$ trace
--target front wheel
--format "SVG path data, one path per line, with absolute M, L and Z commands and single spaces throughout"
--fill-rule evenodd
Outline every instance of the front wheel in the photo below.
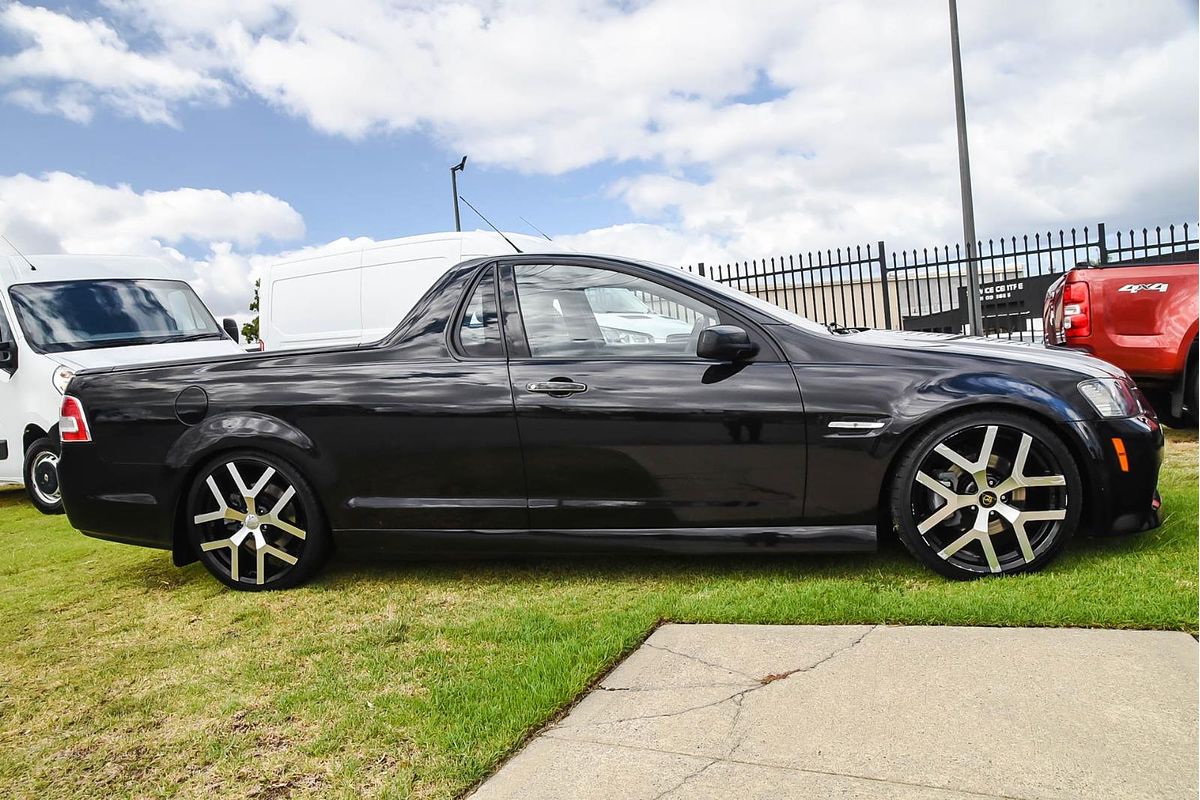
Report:
M 31 443 L 25 454 L 24 463 L 24 484 L 31 503 L 44 514 L 51 515 L 62 514 L 64 510 L 62 502 L 59 482 L 58 467 L 60 451 L 58 445 L 45 436 Z
M 187 524 L 190 541 L 200 561 L 217 579 L 231 588 L 248 591 L 289 588 L 305 581 L 315 573 L 327 556 L 330 538 L 317 497 L 303 476 L 293 466 L 269 454 L 250 452 L 222 455 L 203 466 L 196 475 L 186 501 Z
M 1019 414 L 1004 412 L 979 412 L 954 418 L 932 428 L 910 446 L 897 468 L 892 495 L 892 510 L 900 538 L 910 552 L 938 573 L 958 580 L 1031 571 L 1044 567 L 1058 554 L 1079 525 L 1083 489 L 1077 464 L 1063 442 L 1044 424 Z

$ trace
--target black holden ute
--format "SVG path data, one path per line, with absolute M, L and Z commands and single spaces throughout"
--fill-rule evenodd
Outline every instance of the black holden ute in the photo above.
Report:
M 70 381 L 60 423 L 62 495 L 71 524 L 92 537 L 170 550 L 178 566 L 199 559 L 223 584 L 246 591 L 289 587 L 310 578 L 338 540 L 372 537 L 402 551 L 639 548 L 691 551 L 869 551 L 892 526 L 913 556 L 944 576 L 963 579 L 1036 570 L 1051 562 L 1074 533 L 1132 533 L 1156 526 L 1163 432 L 1140 392 L 1120 369 L 1086 356 L 970 337 L 826 328 L 759 299 L 674 268 L 606 257 L 513 255 L 467 261 L 449 270 L 384 340 L 361 347 L 239 355 L 221 359 L 83 371 Z

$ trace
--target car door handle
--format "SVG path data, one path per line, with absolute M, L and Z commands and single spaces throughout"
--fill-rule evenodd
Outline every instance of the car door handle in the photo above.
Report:
M 527 383 L 526 387 L 527 391 L 531 392 L 549 394 L 553 396 L 566 396 L 587 391 L 586 384 L 558 379 L 548 381 Z

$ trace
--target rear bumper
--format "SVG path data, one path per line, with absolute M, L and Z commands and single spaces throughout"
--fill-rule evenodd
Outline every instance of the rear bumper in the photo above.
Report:
M 1164 457 L 1164 434 L 1158 422 L 1153 416 L 1140 416 L 1126 419 L 1112 419 L 1074 423 L 1075 431 L 1085 450 L 1084 469 L 1086 507 L 1084 517 L 1085 530 L 1099 536 L 1135 533 L 1158 527 L 1160 498 L 1157 489 L 1158 474 Z M 1116 440 L 1120 441 L 1125 453 L 1125 461 L 1123 466 Z
M 174 493 L 167 469 L 163 465 L 116 464 L 100 459 L 97 448 L 85 443 L 65 443 L 58 467 L 65 512 L 71 525 L 88 536 L 129 544 L 172 550 L 173 539 Z

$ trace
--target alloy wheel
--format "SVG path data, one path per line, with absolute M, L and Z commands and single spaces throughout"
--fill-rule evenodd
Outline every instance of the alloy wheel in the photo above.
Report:
M 207 555 L 210 568 L 218 568 L 231 582 L 261 586 L 281 580 L 300 559 L 309 538 L 305 511 L 294 484 L 279 470 L 263 461 L 246 457 L 220 463 L 204 478 L 204 487 L 194 493 L 189 516 L 199 535 L 199 549 Z
M 1008 425 L 990 424 L 967 427 L 947 435 L 919 463 L 910 493 L 911 508 L 917 532 L 940 559 L 961 570 L 979 574 L 1007 572 L 1030 564 L 1052 545 L 1068 513 L 1069 494 L 1066 473 L 1049 447 L 1030 433 Z

